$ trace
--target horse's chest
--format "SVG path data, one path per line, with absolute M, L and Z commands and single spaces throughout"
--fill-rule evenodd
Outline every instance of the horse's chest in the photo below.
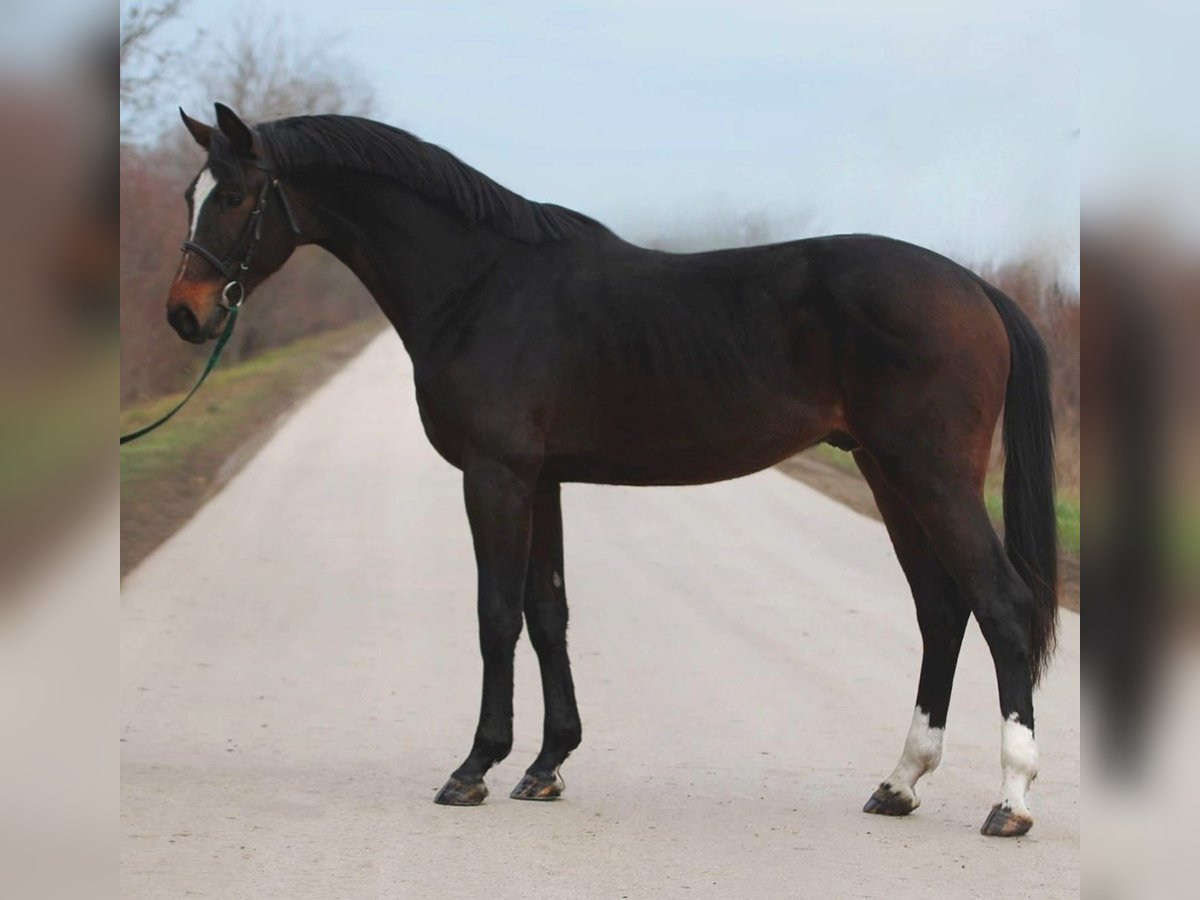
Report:
M 427 437 L 436 451 L 451 464 L 461 468 L 469 450 L 498 458 L 535 454 L 545 438 L 538 411 L 545 406 L 519 385 L 506 383 L 500 372 L 492 376 L 467 379 L 442 375 L 418 382 L 416 394 L 419 411 Z

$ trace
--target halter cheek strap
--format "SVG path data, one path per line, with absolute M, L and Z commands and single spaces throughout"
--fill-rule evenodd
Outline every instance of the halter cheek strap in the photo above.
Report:
M 240 260 L 225 259 L 193 240 L 183 240 L 181 250 L 199 255 L 225 278 L 227 282 L 221 293 L 220 305 L 227 310 L 241 305 L 246 295 L 244 282 L 255 250 L 261 238 L 263 219 L 269 197 L 273 190 L 278 196 L 292 232 L 298 236 L 301 232 L 282 184 L 269 168 L 257 166 L 267 172 L 269 176 L 260 189 L 253 209 L 234 247 L 246 245 Z

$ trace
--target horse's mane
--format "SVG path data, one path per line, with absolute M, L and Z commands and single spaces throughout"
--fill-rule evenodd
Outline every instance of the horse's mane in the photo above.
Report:
M 483 224 L 522 242 L 536 244 L 564 240 L 583 230 L 605 228 L 600 223 L 580 213 L 559 206 L 527 200 L 457 159 L 449 152 L 401 129 L 360 117 L 332 115 L 285 118 L 257 125 L 255 130 L 274 169 L 283 175 L 328 170 L 346 170 L 392 178 L 416 193 L 458 215 L 473 225 Z

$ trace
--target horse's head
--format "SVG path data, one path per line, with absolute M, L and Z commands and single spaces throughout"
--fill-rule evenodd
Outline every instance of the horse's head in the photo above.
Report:
M 185 125 L 198 144 L 208 152 L 208 160 L 186 191 L 190 228 L 183 246 L 184 256 L 166 302 L 168 322 L 184 340 L 199 344 L 216 336 L 230 308 L 240 305 L 247 295 L 284 264 L 296 246 L 299 231 L 282 186 L 254 131 L 226 106 L 217 103 L 217 127 L 198 122 L 180 111 Z

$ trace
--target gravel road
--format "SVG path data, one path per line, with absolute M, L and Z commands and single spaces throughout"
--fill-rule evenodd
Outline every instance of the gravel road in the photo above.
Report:
M 864 815 L 859 808 L 899 755 L 911 714 L 920 649 L 913 606 L 883 527 L 775 471 L 707 487 L 640 489 L 567 485 L 564 500 L 571 649 L 585 741 L 562 769 L 568 789 L 559 803 L 523 803 L 506 798 L 541 742 L 541 708 L 536 661 L 526 639 L 518 647 L 515 748 L 488 776 L 493 795 L 478 809 L 436 807 L 431 798 L 469 747 L 477 711 L 480 671 L 474 615 L 474 568 L 458 473 L 435 456 L 419 427 L 408 361 L 397 339 L 387 333 L 312 396 L 223 491 L 124 580 L 122 619 L 122 891 L 126 898 L 575 897 L 1073 897 L 1079 894 L 1079 618 L 1064 612 L 1060 653 L 1037 699 L 1042 773 L 1029 798 L 1037 824 L 1025 839 L 991 840 L 976 833 L 999 788 L 999 715 L 990 658 L 973 623 L 964 645 L 941 768 L 922 782 L 922 807 L 904 820 Z

